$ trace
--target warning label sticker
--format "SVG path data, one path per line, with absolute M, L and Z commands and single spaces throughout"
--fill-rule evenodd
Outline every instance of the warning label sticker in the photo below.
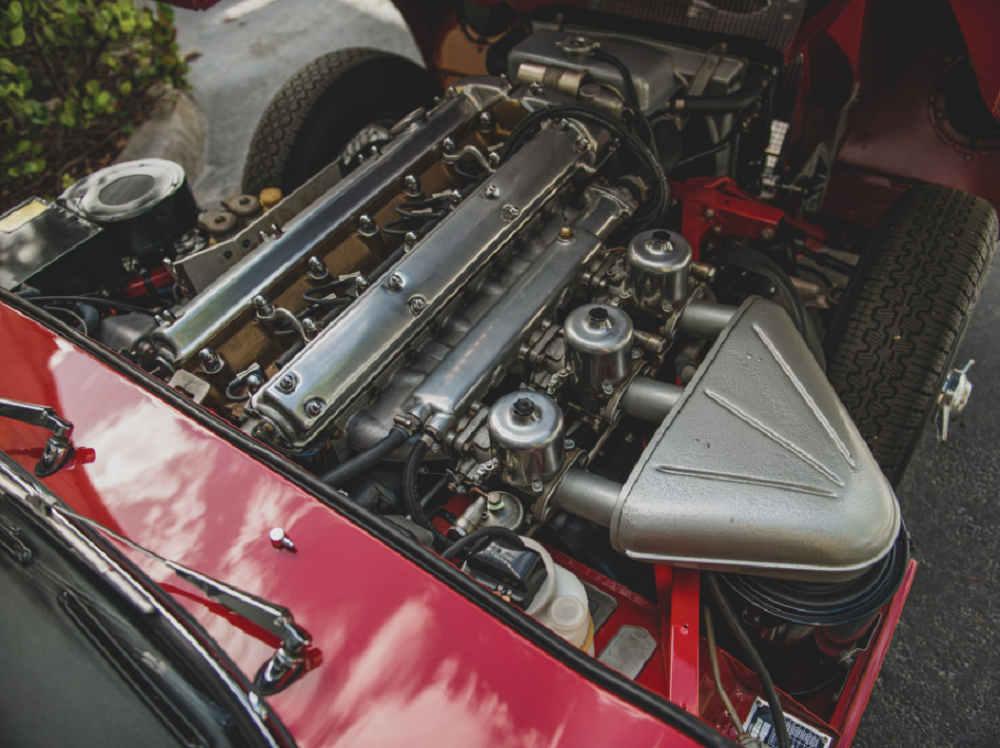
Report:
M 777 733 L 774 729 L 771 710 L 767 703 L 758 696 L 751 710 L 744 725 L 743 730 L 759 740 L 766 746 L 773 748 L 779 748 Z M 796 718 L 786 714 L 785 718 L 791 742 L 792 748 L 829 748 L 833 740 L 832 736 L 825 734 Z

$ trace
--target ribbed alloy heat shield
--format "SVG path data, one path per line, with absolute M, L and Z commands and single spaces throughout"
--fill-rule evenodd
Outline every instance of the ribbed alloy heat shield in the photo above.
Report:
M 857 577 L 891 550 L 900 528 L 899 507 L 893 492 L 853 422 L 783 308 L 756 297 L 743 304 L 713 346 L 684 395 L 655 434 L 619 496 L 610 527 L 613 546 L 630 557 L 679 565 L 794 579 L 831 582 Z

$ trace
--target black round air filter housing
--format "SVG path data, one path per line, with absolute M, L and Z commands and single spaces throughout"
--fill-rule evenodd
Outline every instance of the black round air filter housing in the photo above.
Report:
M 848 641 L 863 634 L 877 613 L 891 598 L 902 582 L 910 557 L 910 537 L 904 527 L 891 551 L 872 567 L 856 578 L 847 582 L 827 584 L 803 582 L 733 574 L 719 574 L 732 593 L 757 611 L 752 629 L 755 634 L 771 640 L 795 638 L 789 632 L 803 635 L 816 628 L 824 628 L 834 639 Z
M 173 253 L 172 243 L 196 226 L 198 212 L 194 197 L 186 179 L 184 169 L 177 163 L 161 159 L 147 159 L 113 165 L 82 179 L 64 192 L 60 199 L 68 209 L 103 228 L 107 233 L 110 243 L 123 257 L 132 256 L 148 267 L 156 266 L 162 258 Z

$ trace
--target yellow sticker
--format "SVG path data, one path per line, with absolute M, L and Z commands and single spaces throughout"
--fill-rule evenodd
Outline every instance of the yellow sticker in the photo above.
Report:
M 42 200 L 36 198 L 1 219 L 0 220 L 0 232 L 7 233 L 12 233 L 22 227 L 22 226 L 43 213 L 49 208 L 49 204 Z

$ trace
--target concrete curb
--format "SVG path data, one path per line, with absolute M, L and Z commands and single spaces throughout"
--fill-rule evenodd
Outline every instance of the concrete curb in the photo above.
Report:
M 185 169 L 189 185 L 193 184 L 198 176 L 207 138 L 207 123 L 204 115 L 196 103 L 186 92 L 166 88 L 159 96 L 152 118 L 138 127 L 115 162 L 119 163 L 147 158 L 160 158 L 175 161 Z

